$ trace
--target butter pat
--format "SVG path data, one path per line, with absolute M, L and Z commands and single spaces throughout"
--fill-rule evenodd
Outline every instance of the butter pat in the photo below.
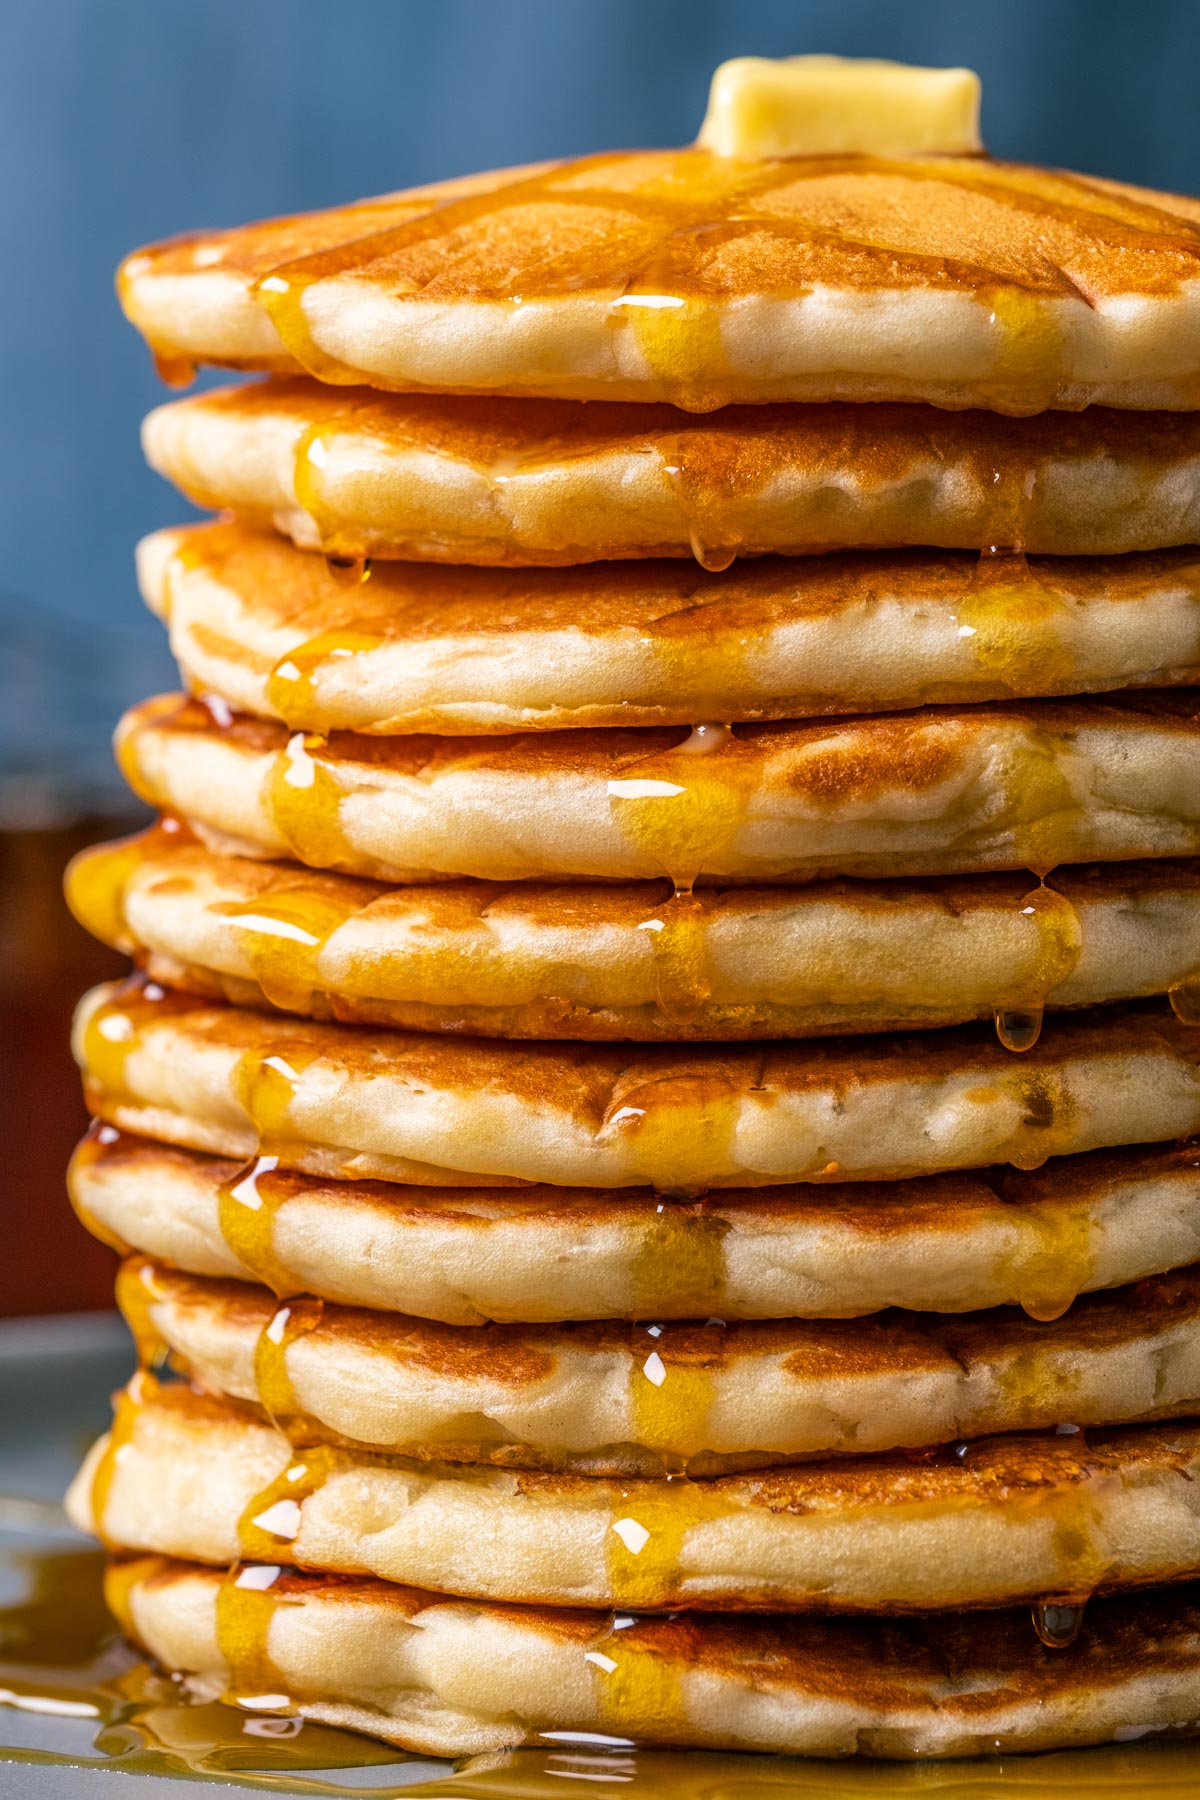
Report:
M 746 57 L 724 62 L 714 74 L 707 113 L 697 142 L 722 157 L 757 160 L 812 154 L 873 154 L 886 156 L 971 153 L 983 149 L 979 135 L 980 81 L 971 70 L 918 68 L 887 61 L 804 55 L 780 59 Z

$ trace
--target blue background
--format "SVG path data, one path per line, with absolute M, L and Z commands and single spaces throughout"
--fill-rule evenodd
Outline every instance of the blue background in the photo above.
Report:
M 985 137 L 993 152 L 1192 191 L 1200 186 L 1200 7 L 1195 0 L 909 0 L 279 0 L 6 0 L 0 76 L 0 355 L 4 674 L 0 717 L 0 810 L 34 819 L 73 796 L 85 800 L 111 783 L 106 732 L 124 703 L 173 679 L 159 632 L 142 614 L 131 580 L 131 546 L 141 532 L 189 511 L 140 461 L 137 421 L 162 396 L 141 343 L 119 315 L 111 275 L 120 255 L 147 238 L 334 202 L 470 169 L 627 145 L 684 142 L 696 133 L 712 67 L 730 54 L 825 50 L 975 66 L 983 76 Z

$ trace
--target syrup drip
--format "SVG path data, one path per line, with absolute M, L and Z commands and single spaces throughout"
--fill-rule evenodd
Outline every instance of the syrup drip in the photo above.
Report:
M 288 1548 L 299 1534 L 302 1503 L 322 1486 L 340 1462 L 337 1452 L 326 1446 L 314 1445 L 290 1460 L 286 1468 L 248 1505 L 239 1522 L 238 1535 L 243 1559 L 252 1562 L 267 1562 L 276 1557 L 290 1558 Z
M 1087 1209 L 1052 1205 L 1038 1205 L 1029 1209 L 1023 1231 L 1030 1241 L 1020 1249 L 1013 1274 L 1013 1287 L 1018 1303 L 1030 1318 L 1047 1324 L 1063 1316 L 1086 1286 L 1094 1265 L 1093 1226 Z
M 324 869 L 337 869 L 354 862 L 339 818 L 344 791 L 321 753 L 326 744 L 322 737 L 296 732 L 276 758 L 266 783 L 266 797 L 274 825 L 295 857 L 302 863 Z
M 348 556 L 325 552 L 325 565 L 332 577 L 342 585 L 350 587 L 359 586 L 369 578 L 371 567 L 370 559 L 363 555 Z
M 309 1433 L 310 1427 L 297 1401 L 288 1362 L 288 1354 L 293 1344 L 321 1325 L 325 1304 L 319 1299 L 301 1298 L 288 1301 L 277 1309 L 259 1335 L 255 1349 L 254 1368 L 257 1395 L 263 1410 L 276 1426 L 298 1442 Z
M 139 1046 L 143 1029 L 155 1020 L 160 1008 L 166 1009 L 175 998 L 160 986 L 139 976 L 132 976 L 96 1007 L 88 1019 L 83 1036 L 83 1054 L 88 1090 L 97 1090 L 110 1102 L 131 1102 L 133 1098 L 128 1079 L 128 1064 Z
M 709 478 L 702 481 L 695 461 L 689 463 L 686 438 L 664 439 L 657 449 L 684 523 L 691 552 L 698 565 L 708 573 L 721 573 L 731 567 L 740 550 L 740 538 L 722 515 L 735 488 Z
M 631 1273 L 631 1309 L 636 1316 L 651 1315 L 661 1293 L 664 1268 L 669 1270 L 679 1313 L 696 1317 L 709 1317 L 722 1304 L 725 1288 L 724 1239 L 728 1223 L 706 1211 L 703 1202 L 682 1202 L 662 1197 L 648 1222 L 633 1258 Z
M 222 1582 L 217 1597 L 217 1644 L 226 1669 L 225 1703 L 248 1710 L 287 1714 L 294 1711 L 294 1705 L 271 1659 L 269 1645 L 272 1623 L 279 1606 L 287 1600 L 273 1590 L 283 1570 L 278 1565 L 245 1563 L 232 1569 Z
M 218 902 L 211 907 L 213 914 L 236 921 L 240 946 L 266 999 L 283 1011 L 311 1013 L 315 994 L 324 988 L 318 968 L 319 955 L 331 935 L 353 915 L 355 905 L 331 892 L 296 884 L 245 902 Z
M 1169 1002 L 1175 1015 L 1183 1024 L 1194 1027 L 1200 1026 L 1200 974 L 1189 975 L 1184 981 L 1172 985 L 1168 991 Z
M 116 1476 L 134 1434 L 139 1416 L 144 1404 L 153 1400 L 158 1386 L 143 1366 L 136 1371 L 124 1390 L 114 1397 L 114 1415 L 107 1442 L 93 1472 L 90 1499 L 93 1526 L 97 1537 L 109 1548 L 115 1547 L 105 1528 L 108 1506 Z
M 1034 963 L 1021 992 L 1009 996 L 995 1008 L 994 1017 L 998 1038 L 1007 1049 L 1019 1053 L 1032 1048 L 1040 1035 L 1046 1001 L 1074 971 L 1082 951 L 1082 930 L 1077 911 L 1068 899 L 1043 881 L 1020 901 L 1021 915 L 1030 919 L 1037 933 L 1037 950 Z
M 652 1648 L 642 1647 L 637 1638 L 638 1619 L 617 1614 L 610 1628 L 583 1655 L 595 1672 L 595 1694 L 602 1733 L 634 1743 L 685 1742 L 692 1734 L 679 1670 L 666 1656 L 654 1654 Z
M 1040 1642 L 1049 1649 L 1060 1650 L 1068 1648 L 1077 1640 L 1083 1625 L 1086 1597 L 1055 1597 L 1041 1600 L 1034 1604 L 1032 1611 L 1033 1626 Z
M 305 1071 L 318 1057 L 306 1044 L 284 1041 L 265 1053 L 261 1048 L 246 1051 L 239 1060 L 233 1075 L 234 1092 L 258 1134 L 258 1157 L 274 1157 L 277 1165 L 292 1166 L 305 1145 L 303 1131 L 294 1131 L 292 1116 L 299 1085 Z
M 154 1264 L 143 1257 L 122 1262 L 116 1278 L 116 1300 L 133 1339 L 140 1369 L 151 1370 L 163 1365 L 167 1359 L 169 1347 L 154 1318 L 153 1308 L 165 1298 L 158 1285 Z
M 91 1236 L 124 1257 L 131 1247 L 117 1236 L 92 1213 L 81 1197 L 82 1181 L 89 1169 L 103 1159 L 108 1149 L 120 1141 L 121 1134 L 116 1128 L 97 1119 L 93 1119 L 71 1158 L 67 1174 L 68 1195 L 75 1215 Z
M 686 739 L 669 752 L 636 765 L 631 775 L 607 783 L 612 816 L 626 838 L 662 866 L 673 884 L 673 894 L 659 914 L 638 926 L 652 937 L 656 1001 L 665 1018 L 679 1025 L 692 1024 L 701 1016 L 711 997 L 711 976 L 706 945 L 705 910 L 692 891 L 707 856 L 728 844 L 741 823 L 745 802 L 726 765 L 716 777 L 694 766 L 696 761 L 717 755 L 736 744 L 730 725 L 704 722 L 693 727 Z
M 662 1356 L 668 1326 L 634 1327 L 630 1391 L 634 1441 L 658 1455 L 666 1473 L 685 1474 L 690 1461 L 706 1451 L 706 1422 L 714 1395 L 714 1381 L 709 1359 L 701 1352 L 689 1360 Z
M 329 726 L 332 719 L 320 699 L 321 678 L 343 660 L 380 648 L 384 638 L 349 629 L 326 631 L 312 638 L 278 661 L 272 669 L 266 683 L 266 697 L 273 710 L 293 730 L 320 732 Z
M 219 1188 L 218 1207 L 219 1226 L 225 1243 L 247 1272 L 282 1298 L 296 1295 L 303 1288 L 274 1252 L 274 1226 L 276 1213 L 292 1189 L 276 1175 L 278 1157 L 260 1154 Z
M 1022 1072 L 1012 1083 L 1010 1088 L 1023 1107 L 1023 1133 L 1008 1147 L 1007 1158 L 1013 1166 L 1027 1171 L 1041 1167 L 1050 1156 L 1069 1150 L 1074 1107 L 1068 1095 L 1062 1073 L 1051 1069 Z
M 166 816 L 145 831 L 79 852 L 68 866 L 64 879 L 65 896 L 72 913 L 94 937 L 129 954 L 136 947 L 126 925 L 125 898 L 130 881 L 148 864 L 174 847 L 194 841 L 192 833 L 181 821 Z
M 169 387 L 177 389 L 187 388 L 195 379 L 197 374 L 197 363 L 184 354 L 173 354 L 157 349 L 152 351 L 152 358 L 156 372 L 160 380 Z
M 722 1516 L 725 1506 L 703 1484 L 680 1477 L 667 1476 L 663 1481 L 647 1481 L 627 1493 L 622 1504 L 615 1508 L 605 1541 L 608 1579 L 616 1605 L 659 1611 L 678 1601 L 683 1547 L 689 1530 L 697 1523 Z

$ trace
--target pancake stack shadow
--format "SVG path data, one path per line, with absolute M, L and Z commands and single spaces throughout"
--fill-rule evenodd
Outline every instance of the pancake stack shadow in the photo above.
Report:
M 693 149 L 475 181 L 151 249 L 125 264 L 122 297 L 171 379 L 211 360 L 269 378 L 165 405 L 146 424 L 150 461 L 221 520 L 153 535 L 138 553 L 144 598 L 167 625 L 188 692 L 138 706 L 118 730 L 120 764 L 162 823 L 76 860 L 67 891 L 82 921 L 135 959 L 137 977 L 82 1001 L 75 1042 L 96 1122 L 71 1169 L 79 1216 L 124 1255 L 117 1290 L 143 1363 L 72 1489 L 71 1515 L 113 1549 L 109 1598 L 130 1634 L 204 1696 L 353 1727 L 430 1754 L 486 1753 L 553 1738 L 902 1758 L 1052 1748 L 1193 1728 L 1200 1700 L 1200 1147 L 1200 792 L 1195 681 L 1200 664 L 1200 361 L 1170 335 L 1200 251 L 1195 205 L 971 159 L 734 164 Z M 820 285 L 823 326 L 791 313 Z M 1105 354 L 1080 350 L 1078 306 Z

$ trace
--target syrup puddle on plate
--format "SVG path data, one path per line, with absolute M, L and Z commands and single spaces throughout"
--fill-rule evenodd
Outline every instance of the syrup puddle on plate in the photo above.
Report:
M 641 1751 L 566 1734 L 545 1747 L 476 1758 L 455 1765 L 405 1754 L 368 1738 L 303 1721 L 248 1715 L 221 1704 L 193 1702 L 179 1684 L 156 1670 L 122 1639 L 101 1598 L 102 1551 L 62 1540 L 66 1525 L 57 1509 L 43 1502 L 0 1499 L 0 1764 L 211 1780 L 222 1787 L 345 1800 L 552 1800 L 584 1791 L 601 1800 L 876 1800 L 909 1794 L 939 1800 L 1059 1800 L 1088 1790 L 1095 1800 L 1191 1799 L 1200 1780 L 1200 1743 L 1177 1742 L 942 1764 L 833 1763 L 718 1752 Z M 38 1533 L 38 1549 L 18 1543 L 26 1532 Z M 36 1776 L 21 1789 L 37 1800 Z M 47 1550 L 48 1533 L 61 1540 Z

